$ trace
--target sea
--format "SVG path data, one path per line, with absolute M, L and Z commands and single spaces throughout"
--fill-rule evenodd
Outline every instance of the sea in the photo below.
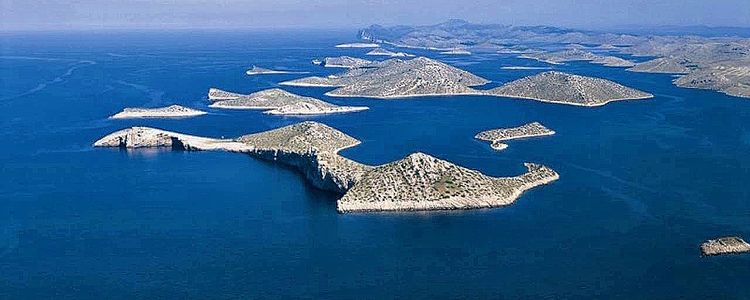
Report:
M 431 57 L 491 80 L 486 89 L 547 69 L 508 70 L 502 67 L 537 67 L 609 79 L 656 95 L 653 99 L 614 102 L 601 107 L 580 107 L 500 97 L 452 96 L 383 100 L 360 98 L 334 98 L 323 95 L 331 88 L 281 87 L 289 91 L 337 104 L 371 107 L 359 113 L 301 117 L 266 115 L 259 111 L 209 109 L 206 91 L 212 87 L 244 93 L 279 87 L 279 82 L 311 75 L 327 76 L 343 70 L 312 65 L 311 60 L 344 55 L 366 58 L 367 49 L 335 48 L 338 43 L 356 42 L 356 30 L 192 31 L 100 31 L 4 32 L 0 38 L 0 299 L 459 299 L 583 299 L 746 299 L 750 298 L 750 254 L 702 258 L 698 245 L 708 239 L 731 235 L 750 237 L 750 100 L 710 91 L 675 87 L 672 74 L 642 74 L 578 61 L 553 66 L 507 54 L 442 55 L 434 51 L 411 49 L 399 50 Z M 316 189 L 294 168 L 236 153 L 175 151 L 168 149 L 105 149 L 92 147 L 93 142 L 111 132 L 133 126 L 146 126 L 195 135 L 227 138 L 264 131 L 308 120 L 325 123 L 363 141 L 340 154 L 370 165 L 385 164 L 419 151 L 492 176 L 514 176 L 525 172 L 524 161 L 545 164 L 560 173 L 560 180 L 528 191 L 509 207 L 479 210 L 337 214 L 337 194 Z M 487 129 L 519 126 L 536 120 L 557 132 L 552 136 L 510 141 L 507 150 L 496 151 L 473 135 Z M 106 118 L 126 107 L 155 107 L 178 104 L 207 111 L 207 115 L 185 119 L 110 120 Z M 252 65 L 310 74 L 244 75 Z M 620 55 L 640 62 L 649 58 Z

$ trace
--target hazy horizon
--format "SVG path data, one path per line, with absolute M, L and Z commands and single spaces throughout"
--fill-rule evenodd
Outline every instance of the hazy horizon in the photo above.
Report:
M 32 0 L 28 1 L 0 0 L 0 29 L 4 31 L 47 30 L 143 29 L 270 29 L 338 29 L 361 28 L 372 24 L 391 25 L 422 25 L 439 23 L 451 19 L 462 19 L 473 23 L 517 25 L 545 25 L 585 29 L 608 29 L 620 27 L 681 26 L 750 27 L 750 1 L 722 0 L 710 2 L 691 0 L 678 2 L 659 0 L 652 1 L 640 0 L 613 3 L 609 1 L 553 0 L 522 1 L 518 0 L 500 1 L 481 0 L 470 3 L 443 0 L 431 1 L 426 11 L 424 1 L 370 0 L 313 0 L 309 1 L 291 0 L 261 0 L 251 1 L 229 0 L 214 1 L 196 0 L 123 1 L 107 0 L 102 1 L 82 0 L 72 4 L 46 0 Z

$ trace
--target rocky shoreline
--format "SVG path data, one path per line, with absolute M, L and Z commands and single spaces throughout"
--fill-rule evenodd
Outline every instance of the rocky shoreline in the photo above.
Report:
M 605 79 L 577 75 L 554 71 L 548 71 L 536 75 L 522 78 L 505 84 L 486 92 L 495 96 L 528 99 L 545 102 L 591 107 L 604 105 L 610 102 L 624 100 L 635 100 L 653 98 L 652 94 L 633 89 Z
M 531 188 L 557 180 L 560 175 L 545 166 L 527 163 L 528 172 L 515 177 L 497 178 L 484 175 L 478 171 L 467 169 L 422 153 L 414 153 L 401 160 L 379 166 L 368 166 L 338 155 L 338 151 L 360 144 L 359 140 L 321 123 L 307 121 L 271 130 L 243 136 L 235 139 L 216 139 L 183 134 L 145 127 L 134 127 L 118 131 L 101 138 L 94 143 L 95 147 L 141 148 L 154 147 L 170 147 L 174 149 L 204 151 L 226 151 L 244 153 L 266 160 L 276 161 L 297 168 L 315 187 L 343 194 L 337 203 L 338 212 L 406 211 L 421 210 L 486 208 L 511 205 L 523 192 Z
M 360 106 L 339 106 L 314 98 L 297 95 L 278 88 L 274 88 L 260 91 L 247 95 L 223 91 L 216 89 L 209 90 L 209 100 L 212 94 L 222 95 L 222 98 L 213 102 L 208 106 L 214 108 L 231 109 L 267 110 L 263 113 L 275 115 L 312 115 L 356 112 L 369 109 L 368 107 Z
M 182 118 L 193 117 L 207 114 L 207 112 L 202 111 L 178 105 L 171 105 L 171 106 L 155 108 L 125 108 L 124 110 L 109 117 L 109 119 L 118 119 L 141 118 Z
M 477 139 L 490 142 L 492 148 L 499 151 L 507 148 L 508 145 L 501 142 L 516 139 L 553 135 L 555 134 L 555 131 L 549 129 L 540 123 L 538 122 L 533 122 L 518 127 L 494 129 L 480 132 L 474 137 Z
M 700 245 L 702 255 L 707 256 L 712 256 L 730 254 L 734 254 L 750 252 L 750 245 L 741 238 L 734 236 L 728 237 L 723 237 L 706 241 Z

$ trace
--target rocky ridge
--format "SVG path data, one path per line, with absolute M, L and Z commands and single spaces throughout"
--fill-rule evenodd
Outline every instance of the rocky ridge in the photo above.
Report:
M 486 176 L 477 171 L 464 168 L 422 153 L 412 154 L 401 160 L 375 167 L 362 164 L 338 155 L 338 151 L 360 144 L 358 140 L 324 124 L 308 121 L 272 130 L 243 136 L 236 139 L 217 139 L 194 136 L 145 127 L 134 127 L 114 132 L 93 143 L 95 147 L 141 148 L 146 147 L 169 147 L 186 150 L 219 150 L 246 153 L 259 158 L 278 162 L 296 168 L 316 187 L 344 194 L 337 204 L 339 212 L 387 211 L 486 208 L 512 204 L 525 190 L 554 181 L 559 177 L 552 169 L 536 164 L 526 164 L 529 172 L 515 177 L 497 178 Z
M 419 96 L 442 95 L 478 94 L 481 93 L 469 87 L 485 84 L 490 81 L 465 71 L 435 60 L 423 57 L 419 57 L 409 60 L 391 59 L 371 65 L 367 68 L 356 68 L 338 75 L 329 77 L 309 77 L 280 83 L 284 85 L 303 86 L 329 86 L 338 88 L 325 94 L 330 96 L 343 97 L 399 98 Z
M 274 88 L 245 95 L 223 91 L 215 89 L 209 91 L 209 99 L 211 93 L 223 95 L 235 95 L 236 97 L 232 99 L 214 101 L 210 106 L 214 108 L 235 109 L 251 109 L 268 110 L 264 113 L 278 115 L 305 115 L 324 114 L 353 112 L 367 110 L 367 107 L 353 106 L 339 106 L 314 98 L 297 95 L 278 88 Z
M 505 84 L 499 87 L 490 90 L 486 93 L 497 96 L 529 99 L 547 102 L 583 106 L 601 106 L 613 101 L 643 99 L 650 98 L 654 95 L 623 86 L 615 82 L 599 78 L 589 77 L 554 71 L 548 71 L 536 75 L 522 78 Z

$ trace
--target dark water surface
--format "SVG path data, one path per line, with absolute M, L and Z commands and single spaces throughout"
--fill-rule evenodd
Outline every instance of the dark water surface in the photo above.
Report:
M 726 235 L 750 235 L 750 101 L 707 91 L 684 89 L 671 85 L 670 75 L 642 74 L 584 63 L 572 63 L 554 68 L 579 74 L 604 77 L 657 95 L 654 99 L 586 108 L 493 97 L 431 97 L 392 101 L 323 97 L 323 88 L 287 88 L 292 91 L 339 104 L 368 106 L 372 109 L 358 113 L 303 118 L 270 116 L 258 112 L 208 109 L 205 95 L 210 86 L 238 92 L 254 92 L 302 75 L 245 76 L 243 71 L 253 65 L 327 75 L 340 71 L 313 66 L 309 60 L 336 55 L 361 56 L 370 49 L 336 49 L 333 45 L 354 40 L 353 32 L 299 32 L 45 33 L 0 35 L 0 242 L 0 298 L 32 299 L 173 298 L 470 298 L 750 298 L 750 255 L 700 258 L 698 246 L 705 239 Z M 511 207 L 488 210 L 337 215 L 334 205 L 338 195 L 314 189 L 294 170 L 237 153 L 93 149 L 91 143 L 105 134 L 130 126 L 144 125 L 197 135 L 234 137 L 311 119 L 330 125 L 364 141 L 341 154 L 364 163 L 381 164 L 421 151 L 494 176 L 510 176 L 524 172 L 523 161 L 543 163 L 560 172 L 561 180 L 526 193 Z M 542 64 L 500 53 L 453 57 L 412 50 L 446 61 L 500 84 L 544 70 L 501 70 L 501 66 L 538 66 Z M 555 136 L 509 142 L 510 147 L 499 153 L 473 137 L 478 131 L 539 121 L 558 132 Z M 161 106 L 175 103 L 207 110 L 209 115 L 183 120 L 106 120 L 107 116 L 129 106 Z

